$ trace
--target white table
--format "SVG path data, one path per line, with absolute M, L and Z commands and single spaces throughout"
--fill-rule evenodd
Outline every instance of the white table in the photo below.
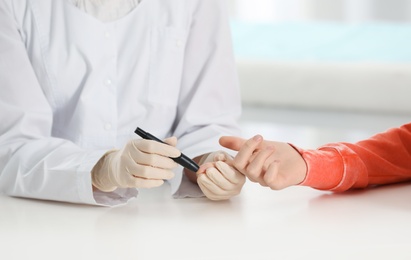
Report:
M 384 259 L 411 259 L 411 183 L 386 186 L 373 189 L 336 194 L 320 191 L 305 187 L 294 187 L 279 191 L 273 191 L 248 181 L 241 195 L 225 202 L 215 202 L 204 199 L 190 199 L 176 200 L 171 198 L 169 186 L 142 191 L 137 199 L 124 206 L 113 208 L 96 207 L 7 197 L 0 195 L 0 260 L 29 259 L 75 260 L 79 259 L 116 260 L 207 260 L 324 259 L 328 260 L 341 259 Z M 316 112 L 245 108 L 242 124 L 245 136 L 250 137 L 258 132 L 268 139 L 288 141 L 305 148 L 313 148 L 326 142 L 359 140 L 377 132 L 409 121 L 409 115 L 340 114 L 324 111 Z
M 177 200 L 170 198 L 168 186 L 142 191 L 137 199 L 124 206 L 113 208 L 98 207 L 16 198 L 0 196 L 0 259 L 137 259 L 220 260 L 233 259 L 237 260 L 278 259 L 411 259 L 411 184 L 398 184 L 361 191 L 354 191 L 342 194 L 319 191 L 305 187 L 294 187 L 279 191 L 271 191 L 248 181 L 241 195 L 225 202 L 215 202 L 204 199 L 187 199 Z

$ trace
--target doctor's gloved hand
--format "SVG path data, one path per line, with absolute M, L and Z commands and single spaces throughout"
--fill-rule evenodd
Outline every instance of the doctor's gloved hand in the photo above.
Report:
M 170 145 L 151 140 L 135 139 L 130 141 L 120 150 L 109 151 L 102 157 L 94 167 L 92 171 L 92 183 L 94 187 L 102 191 L 107 192 L 113 191 L 118 188 L 150 188 L 162 185 L 166 179 L 170 179 L 175 175 L 172 171 L 177 165 L 170 157 L 178 157 L 181 153 L 175 146 L 178 140 L 174 137 L 163 140 Z
M 240 193 L 245 181 L 245 176 L 229 165 L 233 157 L 222 151 L 217 151 L 204 156 L 200 161 L 200 168 L 197 173 L 197 182 L 201 190 L 202 190 L 206 197 L 212 200 L 226 200 Z

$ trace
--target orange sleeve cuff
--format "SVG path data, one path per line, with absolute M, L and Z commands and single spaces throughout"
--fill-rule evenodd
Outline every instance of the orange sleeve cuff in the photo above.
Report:
M 307 172 L 305 180 L 300 185 L 305 186 L 309 186 L 316 189 L 335 191 L 344 191 L 353 188 L 365 187 L 368 185 L 367 170 L 358 156 L 350 149 L 342 144 L 336 144 L 338 143 L 326 145 L 316 150 L 306 150 L 293 146 L 302 156 L 306 163 L 307 167 Z

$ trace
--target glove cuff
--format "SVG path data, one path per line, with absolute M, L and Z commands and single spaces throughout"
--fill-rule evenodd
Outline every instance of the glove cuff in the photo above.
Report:
M 99 190 L 105 192 L 111 192 L 117 189 L 117 186 L 113 185 L 113 184 L 110 180 L 110 169 L 111 165 L 110 161 L 111 159 L 109 155 L 117 151 L 118 150 L 110 150 L 103 155 L 96 164 L 91 171 L 92 183 L 93 186 Z

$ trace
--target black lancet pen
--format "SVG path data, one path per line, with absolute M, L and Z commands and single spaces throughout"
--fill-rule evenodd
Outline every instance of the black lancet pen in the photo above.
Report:
M 197 172 L 199 168 L 199 166 L 191 159 L 182 153 L 181 154 L 179 157 L 175 158 L 170 158 L 185 168 L 186 168 L 194 172 Z M 167 144 L 158 138 L 147 132 L 138 127 L 137 128 L 135 131 L 135 133 L 144 139 L 153 140 L 162 143 Z

